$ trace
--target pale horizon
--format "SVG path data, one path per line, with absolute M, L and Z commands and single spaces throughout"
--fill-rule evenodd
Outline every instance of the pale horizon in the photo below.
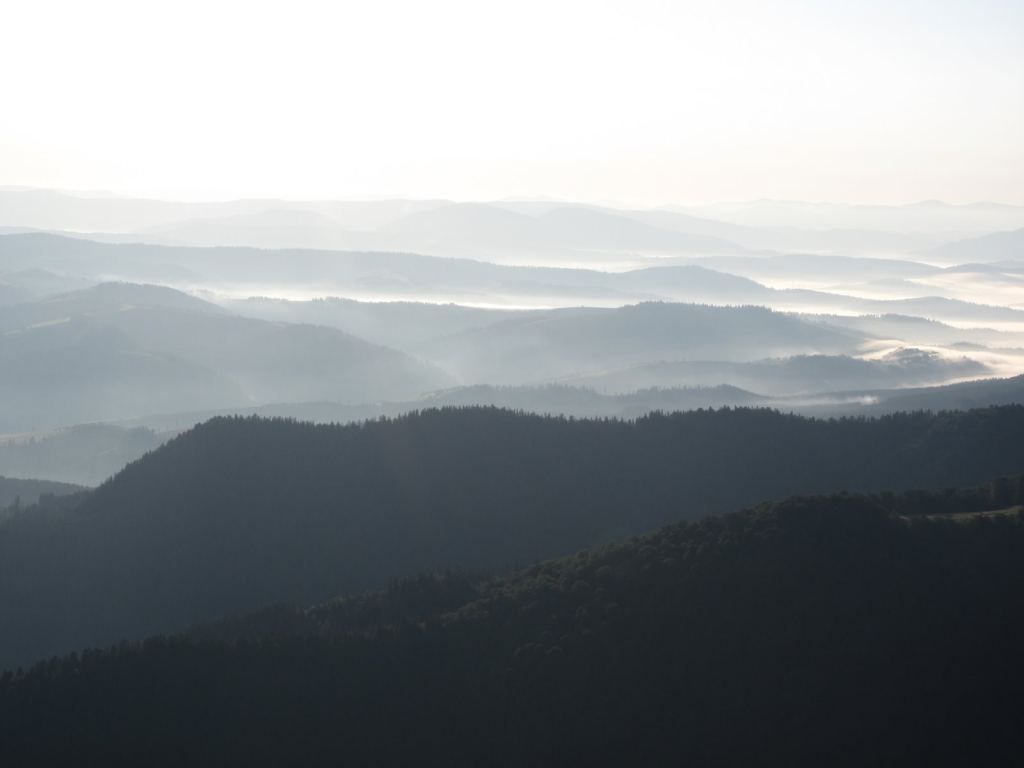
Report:
M 243 202 L 343 202 L 434 201 L 456 204 L 480 204 L 522 202 L 549 202 L 554 204 L 579 205 L 624 209 L 635 207 L 621 200 L 561 198 L 543 194 L 531 195 L 513 195 L 497 198 L 448 198 L 439 196 L 417 197 L 391 194 L 339 197 L 314 197 L 283 195 L 266 196 L 262 195 L 226 197 L 175 197 L 133 193 L 129 191 L 110 189 L 65 188 L 13 184 L 0 185 L 0 191 L 51 192 L 86 199 L 116 199 L 197 204 L 209 204 Z M 819 200 L 793 198 L 750 197 L 746 198 L 720 198 L 696 200 L 686 203 L 666 202 L 635 206 L 639 209 L 659 210 L 675 207 L 704 207 L 766 203 L 801 204 L 827 206 L 880 207 L 908 207 L 927 204 L 937 204 L 960 208 L 985 205 L 1020 207 L 1024 204 L 1000 199 L 974 199 L 957 202 L 934 197 L 929 197 L 886 202 L 866 200 L 823 199 Z
M 298 2 L 285 15 L 270 5 L 232 2 L 139 4 L 108 0 L 86 6 L 61 0 L 45 0 L 9 10 L 0 64 L 9 74 L 0 122 L 0 184 L 61 189 L 108 189 L 125 196 L 194 201 L 241 199 L 444 199 L 476 201 L 542 197 L 643 208 L 760 199 L 890 205 L 937 198 L 955 204 L 989 200 L 1024 205 L 1024 50 L 1016 33 L 1024 27 L 1024 6 L 1006 1 L 837 5 L 812 2 L 558 3 L 477 4 L 451 0 L 437 4 Z
M 1024 0 L 64 0 L 30 0 L 5 7 L 0 108 L 0 758 L 12 766 L 456 766 L 873 765 L 1014 765 L 1018 757 L 1024 613 Z

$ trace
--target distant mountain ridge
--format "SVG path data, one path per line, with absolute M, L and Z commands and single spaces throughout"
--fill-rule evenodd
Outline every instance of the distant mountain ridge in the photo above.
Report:
M 699 359 L 742 360 L 765 356 L 799 354 L 807 352 L 851 352 L 862 339 L 843 331 L 811 323 L 759 307 L 718 307 L 701 305 L 648 303 L 611 310 L 567 309 L 538 316 L 524 315 L 444 338 L 424 348 L 423 354 L 455 375 L 481 383 L 525 384 L 578 375 L 589 370 L 614 368 L 665 359 Z
M 330 398 L 357 403 L 383 399 L 405 399 L 449 385 L 452 381 L 439 369 L 398 352 L 329 328 L 265 322 L 230 315 L 214 305 L 165 287 L 104 284 L 81 292 L 0 309 L 0 367 L 11 373 L 0 380 L 0 431 L 14 431 L 141 416 L 146 413 L 240 406 L 265 402 Z
M 1024 260 L 1024 227 L 1012 231 L 998 232 L 982 236 L 949 243 L 925 251 L 925 256 L 949 263 L 1019 261 Z
M 607 373 L 571 379 L 565 383 L 596 388 L 601 392 L 623 393 L 651 387 L 705 386 L 726 382 L 738 387 L 755 388 L 763 396 L 783 397 L 805 394 L 912 386 L 982 375 L 990 371 L 985 365 L 967 358 L 947 360 L 935 354 L 913 349 L 901 349 L 874 361 L 843 356 L 801 355 L 786 358 L 733 363 L 691 360 L 650 363 Z
M 653 300 L 711 303 L 722 305 L 757 304 L 786 311 L 913 314 L 939 320 L 980 323 L 1024 323 L 1024 310 L 1001 304 L 990 305 L 941 295 L 947 290 L 919 284 L 908 298 L 880 299 L 823 290 L 821 281 L 857 292 L 856 279 L 870 295 L 872 281 L 930 279 L 943 274 L 941 269 L 902 260 L 796 255 L 749 258 L 721 256 L 645 259 L 641 268 L 621 271 L 544 266 L 514 266 L 462 258 L 448 258 L 411 253 L 296 249 L 268 250 L 238 247 L 203 248 L 132 243 L 108 243 L 36 233 L 0 235 L 0 271 L 39 269 L 98 282 L 117 280 L 194 288 L 241 297 L 297 292 L 301 295 L 384 301 L 428 301 L 513 309 L 582 306 L 613 307 Z M 795 288 L 785 284 L 804 274 L 816 287 Z M 771 288 L 755 280 L 770 280 L 773 273 L 783 287 Z
M 417 215 L 449 208 L 445 235 L 466 242 L 485 234 L 494 245 L 496 236 L 515 236 L 525 243 L 523 222 L 482 230 L 479 217 L 458 218 L 458 211 L 479 212 L 491 224 L 500 224 L 502 211 L 538 219 L 555 210 L 631 220 L 662 231 L 661 240 L 669 233 L 683 234 L 706 250 L 720 247 L 727 240 L 755 250 L 838 252 L 913 252 L 955 237 L 969 237 L 1024 226 L 1024 208 L 997 204 L 951 205 L 932 200 L 910 205 L 850 205 L 770 200 L 643 210 L 548 200 L 504 200 L 476 203 L 435 200 L 308 201 L 260 199 L 199 203 L 79 195 L 51 190 L 3 188 L 0 192 L 0 227 L 116 233 L 149 232 L 194 245 L 226 244 L 271 245 L 257 238 L 276 229 L 278 237 L 288 231 L 300 240 L 280 241 L 282 247 L 300 247 L 311 235 L 291 225 L 304 220 L 326 238 L 319 247 L 365 247 L 367 233 L 386 233 L 394 226 L 418 229 Z M 549 240 L 561 230 L 546 230 L 543 225 L 535 231 Z M 643 239 L 630 241 L 631 247 L 643 246 Z M 413 217 L 408 225 L 399 225 L 407 217 Z M 233 230 L 235 242 L 227 240 Z

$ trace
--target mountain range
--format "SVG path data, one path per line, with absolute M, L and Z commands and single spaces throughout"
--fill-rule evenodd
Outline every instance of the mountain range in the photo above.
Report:
M 20 431 L 163 412 L 226 407 L 260 403 L 331 398 L 355 403 L 383 399 L 406 399 L 447 385 L 452 381 L 439 369 L 403 354 L 325 327 L 267 322 L 233 316 L 208 303 L 166 288 L 123 284 L 103 284 L 84 291 L 0 309 L 0 365 L 7 373 L 0 381 L 0 431 Z

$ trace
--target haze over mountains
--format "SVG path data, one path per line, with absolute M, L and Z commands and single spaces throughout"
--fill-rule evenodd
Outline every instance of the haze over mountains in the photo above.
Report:
M 185 729 L 206 685 L 230 701 L 252 700 L 276 727 L 316 700 L 319 713 L 362 712 L 368 734 L 390 718 L 353 707 L 346 694 L 394 710 L 383 681 L 404 669 L 403 687 L 469 723 L 466 701 L 492 738 L 511 717 L 534 736 L 506 754 L 567 763 L 564 736 L 617 726 L 650 735 L 643 751 L 609 738 L 607 747 L 657 762 L 678 748 L 673 732 L 640 723 L 674 711 L 705 755 L 751 758 L 748 748 L 723 748 L 721 724 L 691 725 L 715 697 L 722 681 L 764 698 L 767 673 L 720 658 L 754 656 L 813 693 L 827 678 L 843 704 L 881 711 L 859 687 L 864 678 L 937 717 L 993 670 L 972 648 L 999 649 L 1021 590 L 1019 561 L 1024 377 L 1024 255 L 1020 254 L 1021 210 L 1008 206 L 821 207 L 768 203 L 690 211 L 614 209 L 544 201 L 177 204 L 6 190 L 0 202 L 0 339 L 0 669 L 35 665 L 0 677 L 0 760 L 92 754 L 112 765 L 149 747 L 108 730 L 156 694 L 127 682 L 139 670 L 160 689 L 165 722 Z M 238 758 L 237 735 L 255 727 L 213 706 L 212 734 L 179 754 Z M 544 718 L 502 697 L 507 690 L 564 701 Z M 313 765 L 338 727 L 320 728 L 312 717 L 294 733 L 309 740 Z M 913 665 L 919 660 L 965 672 L 925 695 L 931 674 Z M 875 746 L 923 750 L 916 737 L 896 738 L 874 719 Z M 786 732 L 785 716 L 815 723 L 815 709 L 789 702 L 772 733 Z M 454 747 L 442 737 L 437 762 L 487 749 Z M 444 730 L 432 717 L 410 716 L 428 741 Z M 89 706 L 82 731 L 67 726 L 65 707 Z M 612 674 L 608 694 L 591 688 L 595 663 Z M 160 743 L 147 714 L 131 730 Z M 768 500 L 781 503 L 725 518 L 716 515 Z M 677 648 L 687 648 L 704 660 L 681 668 Z M 687 716 L 662 701 L 662 680 Z M 807 754 L 766 738 L 778 755 Z
M 990 0 L 913 3 L 603 0 L 301 2 L 36 0 L 4 7 L 0 122 L 0 768 L 464 767 L 481 768 L 758 768 L 983 768 L 1019 765 L 1024 745 L 1024 317 L 1024 3 Z
M 210 203 L 185 203 L 5 187 L 0 190 L 0 227 L 9 227 L 176 238 L 179 244 L 259 245 L 269 247 L 307 247 L 309 243 L 288 242 L 287 237 L 332 236 L 342 238 L 378 233 L 399 238 L 413 233 L 458 247 L 475 245 L 516 249 L 525 245 L 573 247 L 588 241 L 599 251 L 638 247 L 644 237 L 649 247 L 729 249 L 834 250 L 872 251 L 857 236 L 887 244 L 885 250 L 905 252 L 1024 227 L 1024 207 L 989 203 L 955 206 L 932 200 L 903 206 L 820 204 L 768 200 L 645 210 L 613 208 L 559 201 L 504 200 L 469 204 L 443 200 L 305 201 L 286 200 L 244 200 Z M 261 233 L 277 242 L 244 242 L 245 237 L 259 237 Z M 206 236 L 222 241 L 205 243 L 188 240 Z M 337 249 L 352 246 L 339 242 L 319 246 Z M 687 236 L 673 240 L 673 233 Z
M 991 405 L 1012 405 L 1024 402 L 1024 375 L 1006 379 L 985 379 L 934 387 L 841 391 L 811 395 L 768 397 L 730 386 L 645 389 L 624 394 L 602 394 L 592 389 L 561 385 L 512 387 L 470 386 L 446 390 L 411 401 L 352 405 L 326 401 L 269 405 L 152 415 L 119 423 L 89 424 L 55 430 L 8 435 L 0 438 L 0 474 L 96 486 L 126 466 L 192 426 L 225 412 L 243 415 L 291 419 L 322 424 L 359 422 L 380 417 L 395 417 L 414 412 L 445 407 L 494 406 L 518 411 L 583 418 L 635 419 L 649 413 L 744 407 L 762 407 L 819 417 L 856 416 L 876 417 L 901 411 L 977 409 Z
M 738 387 L 752 388 L 765 395 L 781 397 L 847 390 L 878 389 L 926 384 L 951 378 L 976 376 L 989 370 L 982 364 L 968 359 L 948 360 L 920 350 L 898 350 L 876 359 L 865 360 L 846 356 L 800 355 L 749 362 L 707 361 L 695 360 L 671 363 L 650 363 L 601 374 L 573 379 L 571 383 L 609 393 L 623 393 L 651 387 L 707 386 L 713 382 L 729 381 Z
M 42 480 L 30 480 L 4 477 L 0 475 L 0 509 L 17 509 L 30 506 L 35 504 L 48 495 L 60 496 L 75 493 L 84 488 L 71 484 Z
M 1024 208 L 1000 205 L 841 206 L 763 201 L 688 209 L 622 209 L 533 199 L 461 204 L 442 200 L 182 203 L 6 188 L 0 196 L 0 306 L 1 430 L 12 463 L 0 459 L 0 473 L 35 467 L 40 477 L 96 483 L 120 465 L 66 456 L 67 468 L 24 451 L 33 440 L 53 445 L 54 431 L 102 421 L 115 431 L 138 424 L 169 434 L 216 413 L 276 413 L 345 421 L 445 404 L 500 404 L 548 413 L 635 416 L 648 410 L 761 404 L 804 412 L 855 413 L 882 408 L 902 390 L 1024 373 L 1024 257 L 1019 248 Z
M 277 403 L 332 402 L 351 405 L 414 400 L 454 385 L 539 385 L 556 382 L 618 393 L 655 387 L 736 386 L 759 395 L 779 396 L 930 384 L 991 374 L 995 367 L 970 357 L 971 351 L 999 357 L 994 348 L 936 350 L 936 339 L 928 339 L 929 351 L 904 346 L 820 316 L 792 315 L 750 306 L 647 303 L 611 309 L 589 308 L 510 312 L 448 306 L 341 301 L 285 302 L 254 300 L 225 304 L 245 313 L 292 320 L 320 320 L 319 325 L 242 317 L 222 307 L 165 287 L 104 282 L 89 289 L 0 308 L 0 355 L 11 373 L 2 384 L 7 406 L 0 423 L 7 432 L 67 426 L 78 422 L 127 420 L 167 413 L 239 408 Z M 1003 351 L 1006 360 L 1014 359 L 1013 349 Z
M 0 310 L 0 361 L 8 373 L 0 383 L 0 394 L 5 402 L 0 428 L 10 431 L 130 417 L 167 411 L 236 406 L 253 403 L 331 398 L 344 402 L 405 398 L 447 385 L 451 380 L 441 371 L 396 351 L 380 347 L 332 329 L 317 326 L 276 324 L 232 316 L 203 301 L 166 288 L 120 284 L 102 284 L 86 290 Z

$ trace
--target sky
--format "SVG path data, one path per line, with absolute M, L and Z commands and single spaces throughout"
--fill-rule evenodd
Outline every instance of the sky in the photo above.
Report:
M 229 2 L 221 0 L 10 0 L 0 8 L 0 183 L 195 200 L 259 197 L 338 199 L 404 197 L 480 200 L 537 196 L 626 205 L 662 205 L 763 198 L 892 203 L 927 200 L 1024 202 L 1024 3 L 1019 0 L 838 0 L 588 1 L 470 0 Z

